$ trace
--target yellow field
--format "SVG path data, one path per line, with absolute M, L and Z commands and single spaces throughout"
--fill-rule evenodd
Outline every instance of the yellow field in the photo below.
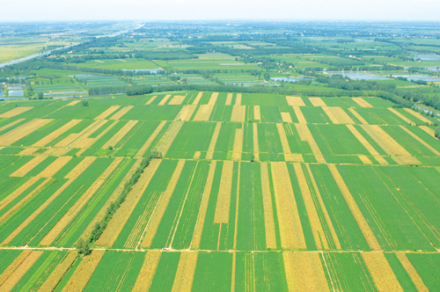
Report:
M 15 121 L 8 124 L 4 126 L 0 127 L 0 131 L 6 130 L 7 129 L 23 121 L 24 120 L 26 119 L 19 119 Z
M 214 92 L 214 94 L 213 92 L 208 103 L 210 105 L 214 106 L 217 100 L 219 94 L 218 92 Z
M 348 110 L 363 124 L 367 125 L 369 124 L 359 113 L 354 110 L 356 109 L 350 108 Z
M 342 108 L 338 107 L 323 107 L 324 112 L 325 112 L 332 122 L 332 123 L 337 124 L 355 124 L 355 123 Z
M 238 93 L 236 97 L 235 105 L 237 105 L 235 106 L 241 105 L 242 98 L 242 94 Z
M 360 97 L 355 97 L 357 98 L 352 98 L 353 100 L 354 101 L 360 106 L 364 108 L 370 108 L 374 107 L 362 98 Z
M 258 136 L 258 132 L 257 123 L 253 123 L 253 149 L 256 162 L 260 160 L 259 155 L 259 147 Z
M 32 146 L 37 147 L 43 147 L 69 130 L 76 125 L 81 122 L 81 120 L 75 119 L 68 121 L 65 125 L 52 132 L 40 140 L 32 145 Z
M 28 135 L 52 121 L 52 119 L 35 119 L 33 120 L 28 122 L 0 136 L 0 145 L 4 146 L 8 146 Z
M 393 291 L 404 291 L 400 284 L 397 278 L 387 260 L 382 252 L 377 252 L 373 253 L 371 252 L 369 253 L 361 253 L 363 259 L 378 291 L 382 291 L 386 292 Z
M 214 106 L 212 105 L 206 104 L 208 105 L 200 105 L 199 109 L 196 114 L 193 120 L 196 121 L 208 121 L 210 117 Z
M 305 106 L 305 104 L 302 98 L 301 97 L 293 96 L 286 96 L 286 98 L 288 105 L 293 106 Z
M 30 171 L 38 165 L 48 157 L 42 156 L 35 156 L 34 158 L 22 166 L 20 168 L 10 175 L 12 177 L 22 177 L 24 176 Z
M 185 99 L 186 97 L 187 96 L 175 95 L 170 101 L 168 104 L 171 105 L 181 105 Z
M 232 93 L 228 93 L 227 95 L 227 99 L 226 100 L 225 105 L 231 105 L 232 101 L 233 95 Z
M 411 120 L 407 118 L 400 113 L 398 112 L 393 108 L 388 108 L 388 110 L 389 110 L 397 116 L 403 120 L 410 125 L 414 124 Z
M 326 104 L 325 103 L 321 98 L 317 97 L 309 97 L 309 101 L 311 102 L 313 106 L 318 107 L 326 107 Z
M 151 145 L 151 144 L 154 140 L 165 125 L 166 123 L 166 121 L 162 121 L 155 130 L 152 134 L 147 140 L 144 145 L 143 145 L 135 156 L 136 157 L 142 157 Z
M 376 160 L 382 165 L 387 165 L 389 164 L 374 148 L 359 132 L 353 125 L 346 125 L 347 127 L 352 133 L 367 150 L 371 155 L 373 155 Z
M 135 106 L 127 106 L 125 107 L 124 107 L 116 113 L 109 119 L 111 120 L 118 120 L 129 111 Z
M 426 118 L 422 115 L 420 113 L 416 112 L 411 109 L 407 108 L 402 108 L 406 111 L 423 122 L 429 124 L 427 125 L 431 125 L 432 123 L 432 121 Z
M 144 262 L 133 289 L 133 292 L 138 292 L 149 291 L 154 276 L 161 256 L 161 251 L 149 251 L 146 255 Z
M 10 118 L 16 116 L 25 112 L 33 108 L 34 107 L 17 107 L 9 111 L 2 114 L 0 114 L 0 118 Z
M 171 96 L 171 94 L 167 94 L 169 95 L 165 95 L 165 97 L 160 101 L 158 105 L 161 106 L 165 105 L 165 104 Z
M 157 97 L 158 96 L 154 96 L 150 98 L 145 105 L 150 105 Z
M 41 292 L 49 292 L 54 291 L 54 290 L 63 277 L 75 261 L 77 257 L 77 252 L 75 251 L 70 251 L 65 257 L 60 264 L 58 264 L 56 268 L 55 268 L 47 279 L 38 291 Z
M 260 106 L 256 105 L 255 107 L 254 105 L 254 119 L 257 120 L 261 120 Z
M 270 186 L 267 163 L 261 163 L 261 178 L 263 199 L 264 215 L 265 228 L 266 240 L 266 248 L 276 249 L 277 245 L 276 243 L 275 226 L 274 220 L 272 200 L 271 195 Z
M 95 120 L 102 120 L 106 118 L 112 114 L 113 113 L 121 107 L 117 105 L 113 106 L 110 107 L 110 108 L 106 110 L 96 117 L 95 116 Z
M 32 266 L 44 252 L 40 251 L 30 251 L 28 254 L 25 250 L 24 252 L 26 256 L 19 264 L 14 261 L 11 265 L 16 269 L 9 269 L 2 274 L 3 277 L 7 271 L 8 273 L 7 277 L 3 282 L 0 278 L 0 291 L 11 291 L 18 282 Z
M 79 100 L 75 100 L 71 102 L 66 105 L 67 106 L 73 106 L 79 103 L 81 101 Z
M 246 106 L 238 105 L 234 105 L 231 117 L 231 122 L 244 122 L 245 120 Z
M 228 224 L 229 220 L 230 205 L 232 184 L 233 166 L 234 163 L 231 161 L 224 161 L 223 166 L 219 191 L 216 206 L 214 219 L 214 223 L 223 223 Z
M 411 156 L 411 154 L 407 151 L 390 136 L 381 128 L 377 125 L 363 125 L 361 126 L 371 137 L 388 155 Z
M 199 92 L 197 96 L 193 102 L 193 105 L 197 105 L 200 101 L 201 98 L 203 94 L 203 92 Z
M 217 122 L 216 125 L 213 135 L 210 142 L 206 156 L 206 159 L 212 159 L 213 157 L 214 152 L 216 143 L 217 143 L 218 136 L 220 132 L 221 124 L 221 122 Z
M 306 124 L 295 124 L 295 126 L 301 139 L 301 141 L 306 141 L 308 142 L 315 157 L 318 163 L 326 163 L 326 162 L 318 146 L 311 133 Z
M 234 144 L 233 147 L 232 160 L 241 160 L 242 155 L 243 143 L 243 129 L 240 128 L 235 130 Z
M 110 145 L 111 146 L 115 146 L 131 129 L 139 122 L 136 120 L 131 120 L 126 124 L 108 141 L 102 146 L 102 149 L 108 149 Z
M 181 253 L 181 254 L 177 270 L 172 289 L 172 292 L 190 292 L 191 290 L 197 262 L 198 255 L 197 252 L 187 252 L 189 251 Z
M 288 123 L 293 123 L 292 120 L 291 116 L 289 112 L 281 112 L 282 121 Z
M 307 124 L 307 122 L 305 118 L 300 109 L 301 108 L 297 106 L 293 106 L 294 111 L 296 116 L 297 116 L 298 122 L 301 124 Z

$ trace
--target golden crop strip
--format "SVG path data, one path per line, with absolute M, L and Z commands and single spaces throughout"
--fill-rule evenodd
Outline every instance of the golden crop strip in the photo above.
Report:
M 197 105 L 184 105 L 182 109 L 178 114 L 176 119 L 180 119 L 182 121 L 190 121 L 191 118 L 194 112 L 197 107 Z
M 389 135 L 380 127 L 377 125 L 362 125 L 362 127 L 367 133 L 386 153 L 390 155 L 411 156 L 411 154 L 407 151 Z
M 356 97 L 351 99 L 353 99 L 353 101 L 354 101 L 360 106 L 364 108 L 370 108 L 374 107 L 362 98 L 360 97 Z
M 245 120 L 246 106 L 240 105 L 234 105 L 233 108 L 231 116 L 231 122 L 244 122 Z
M 64 215 L 47 234 L 40 242 L 39 245 L 50 245 L 59 235 L 66 227 L 77 215 L 84 206 L 88 203 L 91 198 L 104 183 L 117 167 L 123 160 L 124 158 L 119 157 L 114 159 L 114 161 L 110 165 L 87 190 L 78 200 Z
M 212 161 L 209 168 L 208 175 L 204 190 L 196 223 L 191 243 L 191 249 L 199 249 L 204 224 L 207 210 L 211 191 L 215 172 L 216 165 L 216 161 Z
M 401 124 L 400 127 L 402 129 L 412 137 L 428 149 L 435 154 L 435 155 L 440 156 L 440 152 L 438 151 L 427 143 L 412 132 L 403 126 Z
M 412 121 L 397 111 L 393 108 L 388 108 L 389 112 L 390 111 L 403 120 L 410 125 L 415 124 Z
M 364 261 L 371 276 L 376 287 L 379 292 L 400 291 L 404 291 L 392 269 L 387 260 L 382 252 L 362 252 L 361 254 Z
M 305 104 L 302 98 L 301 97 L 293 96 L 286 96 L 286 98 L 288 105 L 293 106 L 305 106 Z
M 295 106 L 293 106 L 294 111 L 296 116 L 297 116 L 298 122 L 301 124 L 307 124 L 307 122 L 300 108 L 301 107 Z
M 193 100 L 193 105 L 197 105 L 200 101 L 201 97 L 202 99 L 203 92 L 199 92 L 194 101 Z
M 110 247 L 113 245 L 130 216 L 149 184 L 152 178 L 159 166 L 162 160 L 154 159 L 141 175 L 138 181 L 134 186 L 127 196 L 124 202 L 116 212 L 103 233 L 100 238 L 96 241 L 95 246 L 101 246 Z
M 181 174 L 185 164 L 185 160 L 179 160 L 168 185 L 164 193 L 160 197 L 153 214 L 151 215 L 150 220 L 147 225 L 145 229 L 145 236 L 142 242 L 142 248 L 148 248 L 150 247 L 154 237 L 156 234 L 160 223 L 167 208 L 172 196 Z
M 161 256 L 161 251 L 148 251 L 146 255 L 141 269 L 136 280 L 136 282 L 133 288 L 133 292 L 140 292 L 149 291 L 152 282 Z
M 0 287 L 14 272 L 26 259 L 30 255 L 32 251 L 30 250 L 25 250 L 20 253 L 20 254 L 3 272 L 0 276 Z
M 201 151 L 196 151 L 193 157 L 193 159 L 199 159 L 201 155 Z
M 170 101 L 168 104 L 169 105 L 181 105 L 185 99 L 186 97 L 187 96 L 175 95 Z
M 104 125 L 102 124 L 107 122 L 106 121 L 98 120 L 96 121 L 95 121 L 84 129 L 79 133 L 73 133 L 69 135 L 65 138 L 56 144 L 55 147 L 66 147 L 70 145 L 76 140 L 82 136 L 86 134 L 91 131 L 96 131 L 95 128 Z
M 319 148 L 310 131 L 307 126 L 308 125 L 302 124 L 295 124 L 295 126 L 299 135 L 301 139 L 301 141 L 307 141 L 309 144 L 313 154 L 314 154 L 316 159 L 318 163 L 326 163 L 326 162 Z
M 120 108 L 120 106 L 119 105 L 116 105 L 112 106 L 106 110 L 96 117 L 95 116 L 95 120 L 102 120 L 106 118 L 114 112 Z
M 228 93 L 227 95 L 227 99 L 226 100 L 225 105 L 231 105 L 232 103 L 233 94 L 232 93 Z
M 334 124 L 355 124 L 355 123 L 345 111 L 340 107 L 323 107 L 324 111 Z
M 292 161 L 287 159 L 291 157 L 287 156 L 292 153 L 290 149 L 290 148 L 284 128 L 282 123 L 278 123 L 276 124 L 283 150 L 283 152 L 285 155 L 286 161 Z
M 257 120 L 261 120 L 261 117 L 260 106 L 256 105 L 254 107 L 254 119 Z
M 219 94 L 218 92 L 214 92 L 214 94 L 213 92 L 208 103 L 210 105 L 215 105 L 216 102 Z
M 0 210 L 1 210 L 11 202 L 14 200 L 24 192 L 30 187 L 35 184 L 38 180 L 38 178 L 32 177 L 14 191 L 2 200 L 0 202 Z
M 4 126 L 0 127 L 0 132 L 9 128 L 23 121 L 24 120 L 26 119 L 21 118 L 23 119 L 19 119 Z
M 346 125 L 347 127 L 352 133 L 367 150 L 381 165 L 387 165 L 389 164 L 374 148 L 359 132 L 353 125 Z
M 264 214 L 265 229 L 266 239 L 266 248 L 277 249 L 275 230 L 275 225 L 274 220 L 272 199 L 271 195 L 270 186 L 267 163 L 264 162 L 260 164 L 261 168 L 261 179 L 263 200 Z
M 52 272 L 44 283 L 37 292 L 49 292 L 54 291 L 56 287 L 70 268 L 77 258 L 77 252 L 75 251 L 69 251 L 62 261 L 62 262 L 57 265 L 57 266 Z
M 333 241 L 336 247 L 336 249 L 341 250 L 342 248 L 336 232 L 323 200 L 317 184 L 309 164 L 306 164 L 306 167 L 315 192 L 316 196 L 317 197 L 326 221 L 328 227 L 332 236 Z
M 158 96 L 155 96 L 151 97 L 145 105 L 150 105 L 157 97 Z
M 4 146 L 8 146 L 28 135 L 52 121 L 52 119 L 34 119 L 0 136 L 0 145 Z
M 281 244 L 282 249 L 305 249 L 307 248 L 299 215 L 296 202 L 293 191 L 287 166 L 285 162 L 271 162 L 272 177 L 274 188 L 280 234 Z
M 297 163 L 293 164 L 295 171 L 296 175 L 300 188 L 301 194 L 303 198 L 311 228 L 316 245 L 318 249 L 324 249 L 328 250 L 329 246 L 317 212 L 315 207 L 311 193 L 301 165 L 301 164 Z
M 172 289 L 172 292 L 189 292 L 191 291 L 198 257 L 198 253 L 193 251 L 185 251 L 181 252 L 177 270 Z
M 34 107 L 17 107 L 9 111 L 2 114 L 0 114 L 0 118 L 10 118 L 16 116 L 25 112 L 33 108 Z
M 66 105 L 67 106 L 73 106 L 79 103 L 80 102 L 82 101 L 79 100 L 75 100 L 71 102 Z
M 426 126 L 420 126 L 418 127 L 427 133 L 434 138 L 438 140 L 440 139 L 436 137 L 435 134 L 435 130 Z
M 69 130 L 76 125 L 81 122 L 81 120 L 73 119 L 61 127 L 54 131 L 49 134 L 37 142 L 32 145 L 32 146 L 37 147 L 43 147 Z
M 43 253 L 42 251 L 30 251 L 25 258 L 21 261 L 19 265 L 16 266 L 15 260 L 11 265 L 14 265 L 15 269 L 9 270 L 10 274 L 8 276 L 5 280 L 0 282 L 0 291 L 6 292 L 11 291 L 14 287 L 38 259 Z M 3 275 L 6 271 L 2 275 Z
M 166 123 L 166 121 L 162 121 L 151 135 L 147 140 L 143 146 L 141 147 L 135 156 L 136 157 L 142 157 L 151 145 L 154 140 L 160 132 L 165 125 Z
M 404 253 L 396 253 L 397 258 L 398 258 L 410 277 L 412 281 L 416 287 L 418 291 L 423 292 L 428 292 L 429 290 L 424 283 L 417 271 Z
M 321 262 L 319 253 L 305 252 L 283 252 L 283 258 L 287 283 L 288 291 L 302 292 L 317 291 L 330 291 L 328 285 L 324 271 Z
M 369 246 L 373 250 L 380 250 L 381 248 L 375 236 L 359 208 L 356 202 L 352 196 L 342 177 L 337 169 L 336 165 L 332 164 L 328 164 L 328 167 L 335 181 L 349 208 L 361 231 L 365 239 Z
M 339 120 L 336 117 L 329 107 L 324 107 L 322 108 L 331 121 L 332 123 L 336 124 L 340 124 Z
M 52 177 L 62 168 L 73 158 L 70 156 L 60 156 L 36 176 L 38 178 L 48 178 Z
M 218 194 L 216 206 L 214 219 L 214 223 L 223 223 L 228 224 L 229 220 L 230 206 L 231 198 L 231 194 L 233 175 L 233 169 L 234 161 L 224 161 L 223 166 L 220 184 L 220 188 Z
M 89 148 L 97 141 L 113 128 L 119 121 L 117 120 L 113 122 L 98 135 L 94 138 L 87 138 L 94 132 L 99 128 L 102 126 L 98 127 L 78 139 L 73 143 L 70 146 L 73 148 L 84 148 L 88 149 Z M 105 122 L 107 121 L 102 121 Z M 105 123 L 101 124 L 102 125 Z
M 103 145 L 101 149 L 108 149 L 110 145 L 111 146 L 115 146 L 131 129 L 139 122 L 136 120 L 130 120 L 109 140 Z
M 213 156 L 215 148 L 217 142 L 221 127 L 221 122 L 217 122 L 216 125 L 213 135 L 210 142 L 206 156 L 206 160 L 207 158 L 208 160 L 213 158 Z
M 242 94 L 240 93 L 238 93 L 236 97 L 235 105 L 237 105 L 235 106 L 241 105 L 242 99 Z
M 243 130 L 242 128 L 238 128 L 235 130 L 235 134 L 233 147 L 232 160 L 241 160 L 242 155 L 243 141 Z
M 289 112 L 281 112 L 282 121 L 288 123 L 293 123 L 291 116 Z
M 432 121 L 426 118 L 422 115 L 420 113 L 416 112 L 411 109 L 407 108 L 402 108 L 406 111 L 411 114 L 415 117 L 422 121 L 422 122 L 426 123 L 430 125 L 432 124 Z
M 38 150 L 40 149 L 38 148 L 25 148 L 25 149 L 19 152 L 18 154 L 21 155 L 30 155 L 34 153 Z
M 161 106 L 165 105 L 165 104 L 171 96 L 171 94 L 166 94 L 168 95 L 164 95 L 166 96 L 160 101 L 158 105 Z
M 29 172 L 42 162 L 48 157 L 45 156 L 35 156 L 34 158 L 22 166 L 20 168 L 10 175 L 10 177 L 23 177 Z
M 317 97 L 309 97 L 309 101 L 311 102 L 314 107 L 326 107 L 326 105 L 324 101 L 321 98 Z
M 62 291 L 64 292 L 79 291 L 83 291 L 89 281 L 95 270 L 105 253 L 105 250 L 93 250 L 91 254 L 83 259 L 76 269 L 75 271 Z
M 254 159 L 258 161 L 260 160 L 259 155 L 259 147 L 258 136 L 258 132 L 257 123 L 253 123 L 253 149 L 255 158 Z
M 135 106 L 128 106 L 124 107 L 116 113 L 109 119 L 111 120 L 118 120 L 134 107 Z
M 178 134 L 184 123 L 185 122 L 179 121 L 177 122 L 176 122 L 171 125 L 171 129 L 166 133 L 166 135 L 159 146 L 158 147 L 158 152 L 162 153 L 163 156 L 165 156 L 171 145 Z
M 363 164 L 367 165 L 371 165 L 373 164 L 371 160 L 365 155 L 360 155 L 358 156 L 360 160 L 361 160 Z
M 211 115 L 214 106 L 209 104 L 205 104 L 207 105 L 200 105 L 199 109 L 196 114 L 193 120 L 196 121 L 208 121 Z
M 356 109 L 351 108 L 347 109 L 359 120 L 362 124 L 367 125 L 369 124 L 359 113 L 354 110 Z

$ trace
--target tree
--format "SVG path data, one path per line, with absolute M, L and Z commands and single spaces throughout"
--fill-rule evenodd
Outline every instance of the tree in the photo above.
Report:
M 83 107 L 84 106 L 88 106 L 88 101 L 84 100 L 82 102 Z
M 264 78 L 265 80 L 269 80 L 270 78 L 270 73 L 269 72 L 265 72 L 264 74 Z
M 435 134 L 435 135 L 439 140 L 440 138 L 440 126 L 436 129 Z
M 41 92 L 39 92 L 38 95 L 38 99 L 43 99 L 44 98 L 44 94 Z
M 86 256 L 90 254 L 91 252 L 89 245 L 89 243 L 84 241 L 81 237 L 77 242 L 76 247 L 78 250 L 78 254 Z

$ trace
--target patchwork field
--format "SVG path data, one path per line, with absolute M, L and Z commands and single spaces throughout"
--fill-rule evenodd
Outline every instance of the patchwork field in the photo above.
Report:
M 440 145 L 429 125 L 439 121 L 375 97 L 314 97 L 243 93 L 186 91 L 170 93 L 157 93 L 128 98 L 90 99 L 87 103 L 59 100 L 4 102 L 0 109 L 0 291 L 394 291 L 438 291 L 440 267 Z M 220 55 L 198 60 L 206 66 L 230 66 L 237 62 Z M 79 256 L 80 245 L 85 240 L 90 242 L 91 255 Z M 175 60 L 167 62 L 172 66 L 190 68 L 191 64 Z M 118 66 L 121 61 L 109 60 L 96 66 Z M 145 164 L 151 153 L 155 157 Z

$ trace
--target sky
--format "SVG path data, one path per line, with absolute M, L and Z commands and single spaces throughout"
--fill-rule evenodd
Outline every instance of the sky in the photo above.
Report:
M 332 20 L 379 20 L 400 21 L 404 20 L 413 21 L 440 21 L 440 0 L 285 0 L 268 1 L 264 0 L 142 0 L 16 0 L 10 1 L 0 0 L 2 13 L 0 21 L 37 21 L 64 20 L 179 20 Z

